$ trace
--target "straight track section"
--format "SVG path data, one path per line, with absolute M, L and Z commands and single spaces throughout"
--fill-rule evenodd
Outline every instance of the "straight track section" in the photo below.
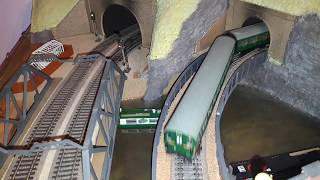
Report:
M 74 115 L 66 133 L 70 136 L 75 140 L 83 143 L 85 136 L 86 129 L 92 110 L 94 103 L 95 98 L 99 87 L 101 76 L 101 71 L 90 84 L 86 92 L 77 108 L 77 109 Z M 51 179 L 67 179 L 65 180 L 73 179 L 77 179 L 81 178 L 82 170 L 81 162 L 82 156 L 81 150 L 74 148 L 63 149 L 59 151 L 57 159 L 55 161 L 53 171 L 51 174 Z
M 42 141 L 47 137 L 51 135 L 61 117 L 63 112 L 78 88 L 80 83 L 88 73 L 89 70 L 93 63 L 83 63 L 76 67 L 74 71 L 65 82 L 62 87 L 57 93 L 48 106 L 35 126 L 32 130 L 26 142 L 29 144 Z M 32 153 L 32 154 L 28 156 L 23 155 L 17 157 L 15 161 L 9 177 L 10 180 L 29 179 L 33 179 L 39 164 L 41 156 L 43 155 L 43 152 Z

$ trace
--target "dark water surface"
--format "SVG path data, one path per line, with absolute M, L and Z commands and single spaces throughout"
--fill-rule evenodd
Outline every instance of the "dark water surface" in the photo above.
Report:
M 112 164 L 110 179 L 113 180 L 151 180 L 151 162 L 152 146 L 154 135 L 153 133 L 125 133 L 120 129 L 118 129 L 117 132 L 115 145 L 113 157 Z
M 230 162 L 249 159 L 254 155 L 267 156 L 299 150 L 320 145 L 320 121 L 305 114 L 295 110 L 267 95 L 258 92 L 254 89 L 242 86 L 238 86 L 231 96 L 226 106 L 222 115 L 221 128 L 222 126 L 222 142 L 225 147 L 225 153 L 226 159 Z
M 129 133 L 130 130 L 117 129 L 112 165 L 110 177 L 111 180 L 151 180 L 151 163 L 152 149 L 154 134 L 154 130 L 133 130 Z M 127 101 L 122 102 L 121 105 L 122 108 L 156 108 L 161 109 L 164 102 L 165 97 L 163 97 L 158 100 L 151 103 L 147 103 L 142 100 L 144 99 L 138 99 Z M 140 131 L 138 132 L 131 132 L 133 131 Z

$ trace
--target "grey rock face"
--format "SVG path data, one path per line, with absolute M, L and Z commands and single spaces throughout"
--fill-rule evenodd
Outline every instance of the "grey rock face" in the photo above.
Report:
M 291 32 L 285 57 L 285 63 L 281 66 L 279 66 L 267 63 L 262 68 L 257 71 L 255 75 L 246 81 L 245 83 L 255 87 L 276 97 L 288 104 L 315 117 L 320 117 L 320 41 L 320 17 L 314 14 L 305 16 L 298 19 L 295 24 L 292 32 Z
M 45 43 L 51 40 L 55 39 L 51 30 L 45 30 L 41 32 L 39 32 L 31 33 L 31 43 Z
M 226 9 L 227 5 L 227 0 L 202 0 L 199 4 L 197 10 L 183 23 L 183 27 L 179 35 L 179 38 L 175 41 L 173 49 L 165 59 L 153 60 L 149 61 L 148 84 L 148 88 L 144 100 L 148 102 L 154 101 L 161 97 L 164 88 L 167 86 L 170 79 L 173 75 L 179 73 L 191 62 L 193 53 L 197 42 L 209 29 L 216 20 L 223 15 Z

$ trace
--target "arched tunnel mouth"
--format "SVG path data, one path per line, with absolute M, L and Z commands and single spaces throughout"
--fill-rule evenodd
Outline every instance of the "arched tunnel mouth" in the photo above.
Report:
M 130 10 L 123 6 L 115 4 L 111 4 L 113 5 L 108 6 L 103 15 L 103 26 L 104 32 L 106 35 L 107 36 L 114 34 L 114 33 L 119 34 L 120 31 L 125 29 L 133 25 L 137 24 L 139 25 L 137 20 L 133 13 Z
M 255 24 L 262 23 L 267 27 L 269 34 L 268 32 L 269 40 L 268 42 L 267 45 L 261 46 L 258 47 L 261 48 L 265 48 L 265 47 L 269 48 L 272 42 L 271 30 L 267 23 L 264 21 L 266 20 L 264 20 L 259 17 L 255 16 L 250 16 L 252 17 L 249 17 L 243 22 L 241 27 L 244 28 L 242 27 L 250 26 Z
M 247 26 L 252 25 L 263 22 L 263 20 L 257 17 L 250 17 L 248 18 L 243 22 L 242 27 L 243 27 Z

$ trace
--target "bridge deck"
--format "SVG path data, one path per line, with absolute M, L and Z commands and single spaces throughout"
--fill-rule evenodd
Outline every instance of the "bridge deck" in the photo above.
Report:
M 39 107 L 40 100 L 44 97 L 52 80 L 49 76 L 29 65 L 24 65 L 24 69 L 20 70 L 16 76 L 12 78 L 0 94 L 0 100 L 4 100 L 7 107 L 13 102 L 14 108 L 7 108 L 4 118 L 0 122 L 4 124 L 4 142 L 0 149 L 1 158 L 8 157 L 1 171 L 2 179 L 109 179 L 116 129 L 125 76 L 119 67 L 127 62 L 126 53 L 141 43 L 140 32 L 135 25 L 120 32 L 116 39 L 108 38 L 97 46 L 94 50 L 95 54 L 77 56 L 75 62 L 71 71 L 54 91 L 43 107 Z M 17 104 L 16 99 L 11 90 L 12 86 L 20 79 L 22 75 L 24 87 L 22 110 Z M 32 94 L 27 92 L 27 79 L 29 78 L 34 83 L 35 75 L 41 75 L 48 83 L 40 91 L 36 86 Z M 121 46 L 116 45 L 113 52 L 108 51 L 109 46 L 121 41 Z M 12 109 L 17 112 L 17 119 L 10 119 L 10 113 Z M 12 135 L 8 129 L 11 124 L 18 130 Z M 26 105 L 31 97 L 33 105 L 30 107 Z M 36 109 L 41 109 L 36 113 L 34 113 Z
M 84 63 L 75 65 L 70 76 L 65 79 L 61 86 L 54 93 L 36 119 L 32 122 L 33 126 L 28 132 L 19 139 L 20 144 L 32 144 L 38 142 L 48 141 L 48 138 L 52 140 L 58 141 L 66 137 L 71 138 L 76 142 L 83 143 L 85 137 L 86 131 L 99 86 L 102 73 L 105 62 L 100 61 Z M 5 179 L 71 179 L 76 178 L 78 179 L 82 177 L 82 158 L 81 149 L 73 148 L 46 151 L 34 152 L 30 155 L 20 155 L 11 159 L 10 166 L 3 177 Z

